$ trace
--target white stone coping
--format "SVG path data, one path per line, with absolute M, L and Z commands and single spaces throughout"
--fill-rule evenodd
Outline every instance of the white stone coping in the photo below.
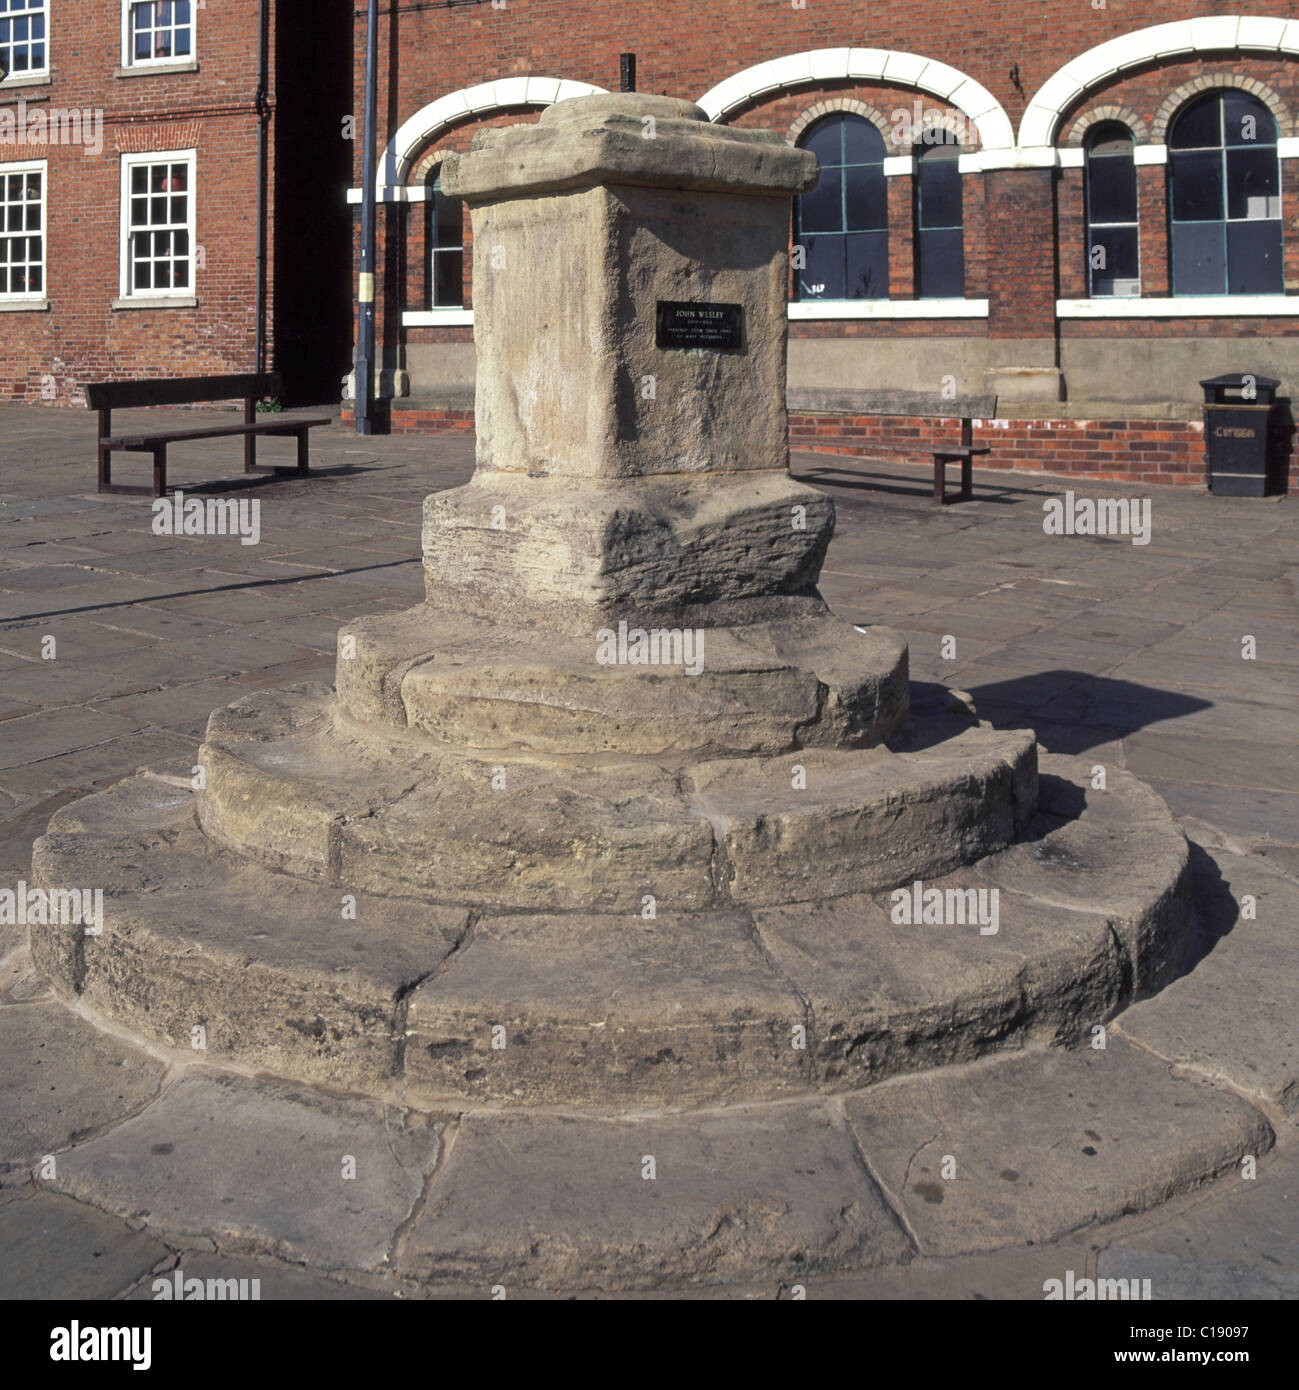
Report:
M 444 308 L 429 310 L 407 310 L 402 312 L 402 325 L 408 327 L 440 327 L 470 325 L 474 323 L 474 314 L 471 309 L 455 308 Z
M 1167 298 L 1107 297 L 1056 300 L 1056 316 L 1062 319 L 1095 319 L 1219 317 L 1299 317 L 1299 295 L 1180 296 Z
M 788 316 L 791 321 L 850 319 L 968 319 L 989 317 L 989 303 L 988 299 L 936 299 L 826 301 L 809 301 L 791 302 L 788 306 Z
M 196 308 L 200 302 L 194 295 L 153 295 L 151 296 L 129 297 L 114 299 L 111 303 L 112 310 L 166 310 L 182 308 Z
M 791 302 L 787 307 L 790 321 L 808 321 L 846 319 L 963 319 L 986 318 L 989 313 L 989 301 L 985 299 L 919 299 L 913 300 L 817 301 Z M 474 315 L 471 309 L 443 309 L 439 310 L 407 310 L 402 313 L 403 327 L 442 327 L 474 324 Z
M 196 73 L 200 71 L 199 61 L 195 58 L 172 61 L 140 64 L 115 68 L 113 75 L 115 79 L 123 79 L 171 75 L 183 73 Z

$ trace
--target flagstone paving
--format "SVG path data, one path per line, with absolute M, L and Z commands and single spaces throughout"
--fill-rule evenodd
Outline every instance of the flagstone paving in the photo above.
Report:
M 1034 728 L 1044 748 L 1149 779 L 1191 841 L 1200 927 L 1196 970 L 1113 1020 L 1106 1050 L 1035 1050 L 912 1077 L 839 1099 L 715 1109 L 704 1115 L 544 1116 L 535 1124 L 485 1108 L 445 1114 L 338 1096 L 200 1064 L 199 1055 L 139 1046 L 56 1002 L 30 970 L 22 926 L 0 926 L 0 1297 L 152 1297 L 156 1277 L 259 1278 L 266 1297 L 486 1297 L 503 1281 L 510 1297 L 552 1293 L 757 1297 L 910 1298 L 1040 1298 L 1047 1278 L 1151 1278 L 1155 1297 L 1292 1298 L 1299 1294 L 1299 1055 L 1292 1022 L 1299 971 L 1299 595 L 1299 533 L 1292 499 L 1251 500 L 998 471 L 976 472 L 976 501 L 935 510 L 921 468 L 795 455 L 794 473 L 835 497 L 839 523 L 822 576 L 823 595 L 851 623 L 891 625 L 911 644 L 911 677 L 970 691 L 982 717 L 1003 728 Z M 336 630 L 357 616 L 407 608 L 421 597 L 420 506 L 426 493 L 465 482 L 473 467 L 473 440 L 313 433 L 314 477 L 245 485 L 225 440 L 177 449 L 172 484 L 261 501 L 261 540 L 153 534 L 150 499 L 94 494 L 94 418 L 87 412 L 5 406 L 0 409 L 0 889 L 16 887 L 30 871 L 31 846 L 60 806 L 146 767 L 188 776 L 208 712 L 256 690 L 332 679 Z M 1043 501 L 1068 489 L 1085 496 L 1153 496 L 1152 540 L 1043 535 Z M 802 1247 L 834 1250 L 856 1273 L 800 1268 Z M 782 1264 L 757 1257 L 775 1241 L 789 1254 Z

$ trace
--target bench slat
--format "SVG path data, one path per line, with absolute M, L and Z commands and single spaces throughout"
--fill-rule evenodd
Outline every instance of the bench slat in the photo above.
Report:
M 237 424 L 162 431 L 134 432 L 104 438 L 101 442 L 112 447 L 126 449 L 151 447 L 155 443 L 184 441 L 255 434 L 295 433 L 298 429 L 333 424 L 332 417 L 300 417 L 277 415 L 273 422 L 246 424 Z
M 282 378 L 280 373 L 257 373 L 192 378 L 163 378 L 148 380 L 103 382 L 85 385 L 87 405 L 94 410 L 113 410 L 164 405 L 193 404 L 215 401 L 278 396 L 282 391 Z

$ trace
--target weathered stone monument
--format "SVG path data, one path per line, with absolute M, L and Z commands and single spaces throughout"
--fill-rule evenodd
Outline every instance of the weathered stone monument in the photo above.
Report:
M 429 497 L 425 509 L 426 601 L 408 612 L 360 621 L 340 633 L 336 685 L 258 693 L 211 717 L 197 786 L 144 774 L 58 812 L 35 856 L 41 882 L 102 884 L 108 893 L 103 934 L 51 929 L 33 941 L 38 960 L 60 990 L 147 1036 L 182 1046 L 201 1025 L 209 1058 L 430 1106 L 553 1104 L 621 1109 L 765 1099 L 859 1088 L 900 1072 L 961 1061 L 1032 1038 L 1070 1044 L 1178 965 L 1188 925 L 1186 846 L 1158 798 L 1120 771 L 1098 792 L 1077 763 L 1039 756 L 1032 734 L 993 730 L 959 701 L 909 701 L 906 646 L 894 632 L 837 620 L 815 587 L 835 518 L 827 497 L 790 479 L 784 402 L 789 199 L 816 182 L 815 159 L 771 133 L 714 127 L 688 102 L 629 94 L 561 102 L 533 125 L 483 132 L 468 155 L 447 158 L 442 186 L 473 209 L 478 468 L 467 486 Z

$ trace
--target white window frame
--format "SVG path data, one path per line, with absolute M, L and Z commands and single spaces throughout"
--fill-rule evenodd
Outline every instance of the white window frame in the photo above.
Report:
M 51 30 L 51 11 L 52 0 L 30 0 L 31 8 L 43 10 L 45 21 L 45 65 L 41 68 L 30 68 L 22 71 L 11 72 L 0 82 L 0 86 L 19 86 L 32 81 L 49 78 L 50 74 Z M 3 18 L 14 18 L 7 13 Z
M 41 291 L 14 293 L 0 289 L 0 306 L 27 305 L 42 305 L 48 298 L 49 278 L 48 183 L 48 160 L 31 160 L 18 162 L 0 163 L 0 180 L 12 174 L 38 173 L 41 179 L 41 228 L 42 250 L 41 269 L 42 286 Z M 8 234 L 0 226 L 0 240 Z
M 196 184 L 196 149 L 122 153 L 120 180 L 120 228 L 119 232 L 120 296 L 122 301 L 146 301 L 172 299 L 194 299 L 197 293 Z M 132 286 L 130 248 L 130 174 L 134 168 L 159 163 L 183 163 L 187 164 L 188 202 L 187 230 L 189 235 L 191 273 L 189 286 L 135 291 Z
M 135 58 L 131 20 L 133 7 L 145 0 L 122 0 L 121 32 L 122 36 L 122 59 L 121 64 L 123 69 L 169 68 L 192 65 L 197 62 L 198 13 L 201 7 L 201 0 L 191 0 L 190 14 L 191 45 L 189 54 L 139 59 Z

